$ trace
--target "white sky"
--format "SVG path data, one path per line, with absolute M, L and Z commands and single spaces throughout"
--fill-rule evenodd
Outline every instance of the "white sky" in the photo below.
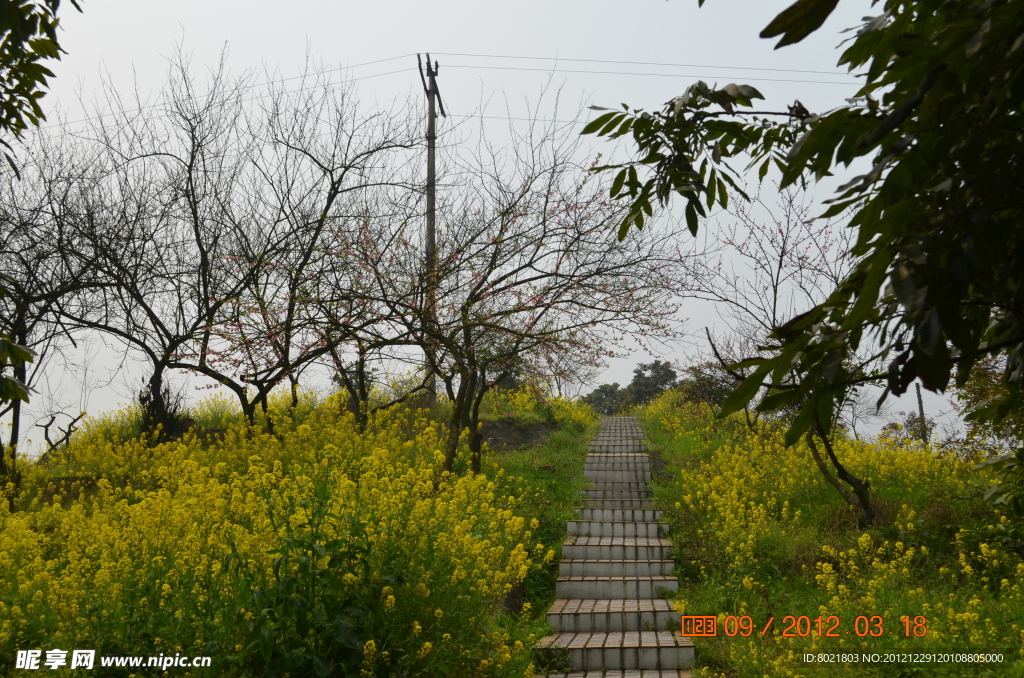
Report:
M 143 95 L 159 93 L 177 44 L 190 54 L 195 72 L 214 67 L 225 46 L 231 72 L 251 70 L 286 78 L 300 73 L 307 60 L 329 67 L 352 66 L 364 103 L 423 96 L 414 53 L 429 51 L 440 64 L 438 84 L 450 118 L 440 124 L 442 131 L 489 100 L 486 115 L 506 116 L 505 100 L 522 113 L 547 81 L 562 87 L 562 112 L 572 115 L 579 102 L 616 106 L 623 102 L 652 109 L 680 93 L 695 80 L 749 83 L 766 95 L 765 107 L 778 111 L 798 97 L 812 113 L 840 105 L 856 91 L 855 80 L 837 66 L 842 31 L 872 12 L 869 0 L 845 0 L 823 28 L 801 44 L 775 51 L 773 41 L 758 39 L 758 32 L 792 0 L 708 0 L 702 9 L 695 0 L 636 0 L 627 3 L 602 0 L 523 0 L 513 3 L 393 0 L 385 2 L 307 1 L 289 5 L 280 2 L 225 0 L 107 0 L 83 0 L 84 14 L 78 14 L 68 2 L 62 5 L 64 60 L 52 67 L 57 77 L 43 103 L 48 113 L 59 113 L 74 121 L 92 113 L 103 76 L 124 92 L 136 84 Z M 73 377 L 55 373 L 53 382 L 70 412 L 86 406 L 92 414 L 118 406 L 142 376 L 118 377 L 110 387 L 99 386 L 117 367 L 116 353 L 101 351 L 85 362 L 98 384 L 86 403 Z M 635 362 L 650 359 L 640 354 L 612 365 L 602 381 L 628 382 Z M 694 330 L 712 321 L 705 310 L 692 309 Z M 949 406 L 935 397 L 925 404 L 930 413 Z M 911 409 L 905 397 L 897 409 Z

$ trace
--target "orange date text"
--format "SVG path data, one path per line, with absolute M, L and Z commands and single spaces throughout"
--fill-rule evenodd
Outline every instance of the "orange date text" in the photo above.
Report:
M 927 618 L 921 615 L 913 616 L 905 615 L 899 618 L 898 624 L 886 624 L 886 620 L 880 615 L 860 615 L 854 618 L 851 625 L 844 625 L 837 615 L 811 617 L 806 615 L 785 615 L 777 622 L 775 615 L 768 617 L 763 624 L 756 624 L 750 615 L 736 616 L 683 615 L 681 622 L 681 632 L 683 636 L 700 637 L 715 637 L 721 632 L 728 637 L 749 637 L 755 634 L 764 636 L 776 626 L 776 632 L 783 637 L 804 637 L 835 638 L 851 635 L 862 637 L 879 637 L 889 635 L 908 637 L 923 637 L 927 635 Z

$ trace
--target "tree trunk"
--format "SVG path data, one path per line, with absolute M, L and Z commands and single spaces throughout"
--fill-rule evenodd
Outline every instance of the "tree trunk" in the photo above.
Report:
M 473 474 L 480 474 L 482 469 L 482 445 L 483 439 L 481 431 L 479 429 L 479 423 L 475 422 L 470 429 L 470 434 L 469 443 L 471 463 L 471 470 Z
M 162 363 L 157 363 L 148 384 L 148 393 L 142 398 L 143 412 L 143 430 L 147 432 L 155 432 L 159 430 L 158 438 L 164 439 L 171 434 L 166 400 L 164 394 L 163 372 L 166 366 Z
M 479 474 L 482 470 L 482 449 L 483 437 L 480 428 L 479 412 L 482 401 L 486 393 L 486 389 L 482 388 L 486 383 L 485 375 L 481 375 L 479 380 L 481 387 L 473 395 L 473 399 L 469 414 L 469 424 L 470 434 L 469 443 L 471 458 L 471 469 L 474 474 Z
M 813 457 L 819 470 L 826 479 L 841 495 L 848 505 L 855 509 L 858 514 L 858 524 L 863 528 L 874 524 L 875 516 L 870 493 L 870 481 L 855 476 L 846 469 L 839 460 L 828 437 L 819 427 L 815 433 L 822 442 L 829 460 L 837 472 L 833 475 L 822 458 L 814 441 L 815 431 L 808 432 L 807 441 Z M 847 484 L 849 488 L 843 486 L 839 480 Z
M 7 458 L 4 459 L 5 451 L 1 439 L 0 443 L 0 492 L 6 495 L 9 510 L 13 512 L 16 507 L 16 499 L 21 483 L 21 475 L 18 469 L 16 456 L 20 437 L 20 430 L 21 400 L 15 399 L 12 403 L 12 422 L 10 438 L 6 450 Z M 25 383 L 25 369 L 23 365 L 14 369 L 15 377 Z M 13 491 L 7 492 L 6 487 L 7 483 L 13 484 Z
M 461 374 L 458 391 L 452 405 L 452 411 L 450 419 L 444 466 L 443 471 L 452 472 L 457 452 L 459 440 L 462 430 L 468 426 L 470 417 L 471 399 L 475 391 L 476 377 L 475 373 L 471 372 L 467 374 Z
M 254 400 L 254 406 L 258 401 L 265 420 L 265 431 L 272 435 L 276 435 L 275 429 L 269 409 L 268 399 L 269 395 L 269 390 L 261 387 L 256 398 Z
M 291 399 L 290 410 L 294 411 L 297 407 L 299 403 L 299 397 L 298 392 L 299 384 L 297 379 L 290 372 L 288 376 L 290 383 Z
M 449 473 L 453 472 L 454 463 L 457 453 L 459 439 L 462 428 L 462 421 L 461 414 L 458 409 L 458 402 L 461 398 L 461 393 L 462 389 L 460 387 L 460 393 L 455 402 L 453 402 L 453 407 L 448 426 L 448 437 L 446 442 L 445 459 L 442 470 Z

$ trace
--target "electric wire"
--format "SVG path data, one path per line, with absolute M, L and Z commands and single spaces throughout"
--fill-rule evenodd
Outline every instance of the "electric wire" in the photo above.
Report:
M 624 65 L 642 65 L 685 68 L 703 68 L 735 70 L 804 73 L 826 75 L 844 75 L 833 71 L 828 71 L 738 66 L 720 66 L 705 64 L 683 64 L 660 62 L 628 61 L 597 59 L 584 59 L 555 57 L 522 56 L 460 53 L 436 53 L 436 56 L 447 56 L 504 59 L 539 60 L 562 62 L 597 63 Z
M 593 59 L 458 53 L 439 53 L 432 55 L 441 56 L 562 62 L 599 63 L 626 65 L 645 65 L 667 67 L 705 68 L 750 71 L 843 75 L 826 71 L 734 66 L 715 66 L 711 65 Z M 480 64 L 444 64 L 445 68 L 604 75 L 623 75 L 645 77 L 699 78 L 712 76 L 695 74 L 592 70 L 581 69 L 543 68 L 520 66 L 496 66 Z M 261 87 L 363 67 L 413 57 L 415 52 L 344 66 L 336 66 L 294 76 L 268 80 L 240 87 L 239 91 L 247 91 Z M 70 126 L 99 120 L 121 114 L 136 113 L 166 105 L 165 100 L 136 108 L 84 117 L 74 121 L 39 126 L 36 130 L 45 131 L 59 127 L 66 129 Z M 338 83 L 320 83 L 285 92 L 283 94 L 294 94 L 319 86 L 331 88 L 351 82 L 366 80 L 416 70 L 412 66 L 386 72 L 348 78 Z M 760 77 L 754 76 L 745 78 L 758 81 L 840 85 L 849 86 L 859 84 L 854 81 L 830 81 Z M 521 118 L 497 116 L 455 116 L 457 117 L 564 123 L 573 122 L 546 118 Z M 241 100 L 245 102 L 256 101 L 271 95 L 265 94 Z M 159 114 L 157 118 L 167 117 Z
M 608 71 L 553 68 L 537 68 L 502 66 L 448 64 L 445 68 L 455 68 L 522 71 L 536 71 L 552 73 L 594 74 L 605 75 L 622 75 L 652 77 L 687 78 L 709 78 L 714 76 L 695 74 L 684 74 L 642 72 Z M 855 82 L 825 81 L 798 79 L 766 78 L 758 76 L 744 78 L 755 81 L 842 85 L 847 86 L 858 84 Z
M 415 52 L 403 55 L 356 64 L 349 66 L 340 66 L 328 68 L 279 79 L 273 79 L 244 86 L 239 89 L 245 91 L 299 79 L 347 70 L 375 64 L 388 62 L 415 56 Z M 65 123 L 54 123 L 47 125 L 42 125 L 37 128 L 41 130 L 62 125 L 71 125 L 88 122 L 117 114 L 112 112 L 88 117 Z M 352 78 L 348 81 L 364 80 L 406 71 L 411 69 L 405 68 L 394 71 Z M 125 113 L 136 113 L 163 105 L 167 102 L 159 102 L 123 111 Z M 294 91 L 302 91 L 306 88 L 301 88 Z

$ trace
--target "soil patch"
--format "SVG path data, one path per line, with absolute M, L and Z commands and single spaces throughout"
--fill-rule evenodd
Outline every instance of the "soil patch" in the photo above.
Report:
M 484 440 L 492 450 L 499 451 L 513 449 L 526 446 L 540 444 L 558 427 L 554 424 L 536 424 L 525 427 L 518 427 L 511 423 L 502 421 L 483 421 L 480 430 Z

